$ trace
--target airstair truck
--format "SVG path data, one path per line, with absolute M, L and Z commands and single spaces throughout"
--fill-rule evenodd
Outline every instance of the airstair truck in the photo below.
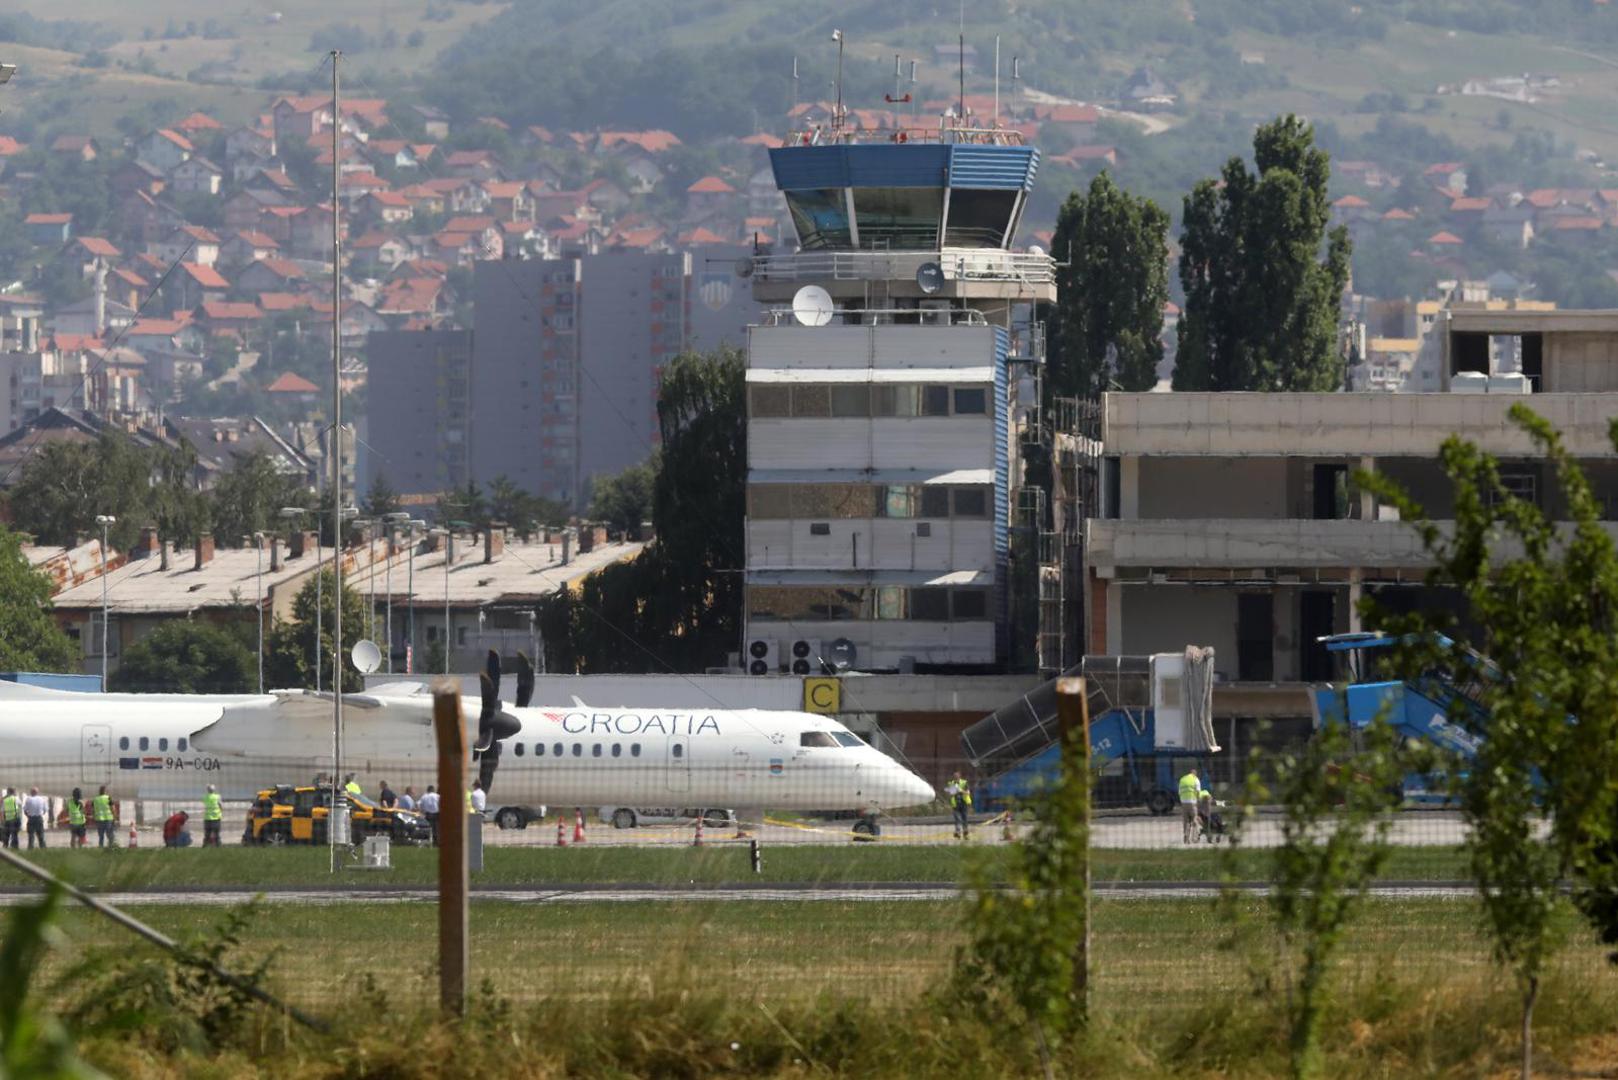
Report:
M 1191 766 L 1206 780 L 1210 775 L 1211 755 L 1219 751 L 1212 727 L 1213 649 L 1190 647 L 1185 652 L 1135 656 L 1090 656 L 1065 674 L 1085 677 L 1089 704 L 1091 765 L 1097 772 L 1093 789 L 1094 804 L 1104 807 L 1146 807 L 1153 814 L 1168 814 L 1178 806 L 1177 779 Z M 980 778 L 975 790 L 975 805 L 986 810 L 1021 803 L 1056 781 L 1060 759 L 1055 683 L 1052 679 L 967 728 L 961 736 L 962 748 Z

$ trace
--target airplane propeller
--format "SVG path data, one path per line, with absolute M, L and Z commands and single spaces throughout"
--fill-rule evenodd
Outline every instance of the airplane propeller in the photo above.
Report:
M 492 649 L 488 653 L 485 670 L 480 676 L 481 703 L 477 741 L 474 747 L 474 759 L 479 761 L 479 779 L 485 794 L 489 794 L 502 752 L 501 741 L 514 735 L 521 729 L 520 721 L 501 709 L 499 695 L 501 668 L 498 653 Z M 522 707 L 532 695 L 534 682 L 532 666 L 524 655 L 519 654 L 517 704 Z

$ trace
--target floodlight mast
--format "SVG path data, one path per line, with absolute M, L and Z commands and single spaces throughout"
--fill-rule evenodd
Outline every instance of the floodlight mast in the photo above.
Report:
M 339 832 L 347 839 L 347 809 L 342 777 L 343 758 L 342 675 L 342 563 L 343 529 L 341 377 L 341 286 L 339 192 L 341 161 L 340 62 L 342 50 L 333 49 L 330 54 L 332 66 L 332 187 L 331 191 L 333 320 L 332 327 L 332 428 L 331 453 L 334 591 L 333 737 L 332 810 L 328 831 L 331 872 L 337 872 Z

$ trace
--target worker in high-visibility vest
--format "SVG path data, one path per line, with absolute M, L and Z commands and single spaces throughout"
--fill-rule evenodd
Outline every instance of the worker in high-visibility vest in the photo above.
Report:
M 345 793 L 349 796 L 361 796 L 363 793 L 363 789 L 356 781 L 354 773 L 347 774 L 344 789 Z
M 1178 780 L 1178 793 L 1181 810 L 1183 842 L 1189 844 L 1196 842 L 1198 834 L 1198 803 L 1203 790 L 1197 770 L 1193 766 Z
M 7 788 L 0 802 L 0 844 L 13 849 L 18 848 L 22 821 L 21 801 L 17 795 L 15 788 Z
M 954 825 L 954 837 L 960 839 L 969 839 L 969 816 L 972 806 L 972 793 L 969 785 L 958 769 L 945 787 L 945 793 L 951 806 Z
M 209 784 L 203 800 L 204 833 L 203 846 L 221 846 L 222 810 L 221 800 L 215 785 Z
M 86 813 L 81 788 L 74 788 L 67 803 L 67 812 L 70 835 L 70 847 L 78 848 L 86 845 Z
M 98 832 L 98 847 L 117 849 L 114 837 L 114 816 L 111 799 L 107 792 L 106 786 L 102 785 L 92 802 L 92 812 Z

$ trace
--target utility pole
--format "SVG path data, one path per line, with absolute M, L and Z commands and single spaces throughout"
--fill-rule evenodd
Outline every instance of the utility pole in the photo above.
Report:
M 332 368 L 333 388 L 331 478 L 333 497 L 332 517 L 334 532 L 334 607 L 333 722 L 332 827 L 328 828 L 332 873 L 338 869 L 338 839 L 347 840 L 347 803 L 343 787 L 342 650 L 342 563 L 343 529 L 341 377 L 341 270 L 339 200 L 341 153 L 340 89 L 339 72 L 341 51 L 334 49 L 330 55 L 332 63 L 332 284 L 333 306 L 332 343 Z

